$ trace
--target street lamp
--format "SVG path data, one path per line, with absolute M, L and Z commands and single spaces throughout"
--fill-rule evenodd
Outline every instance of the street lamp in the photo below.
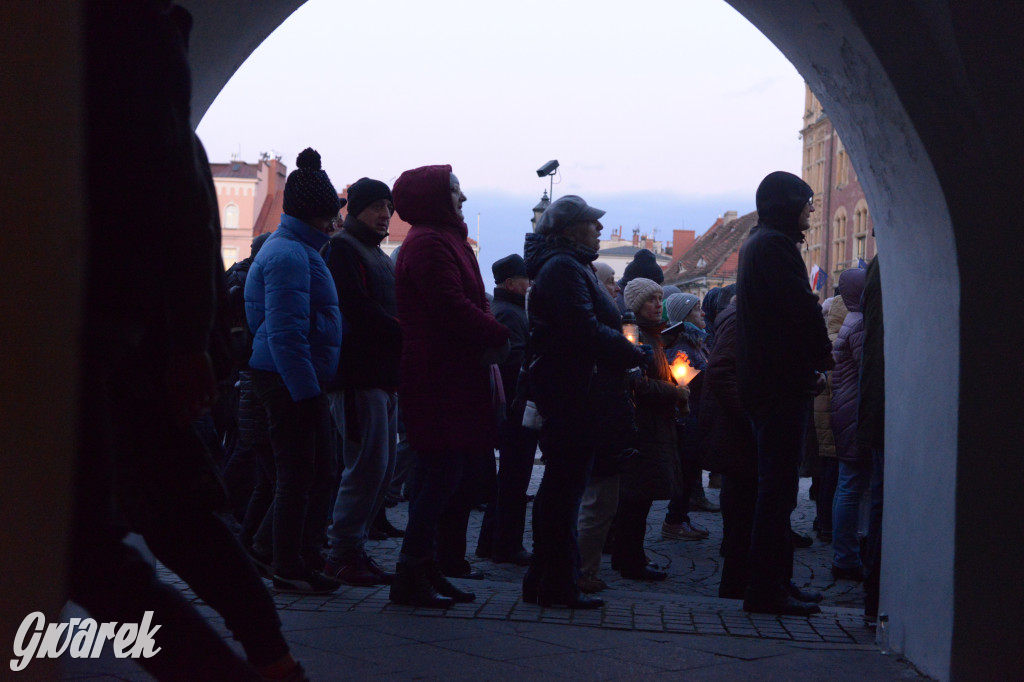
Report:
M 538 223 L 541 217 L 550 204 L 550 200 L 546 191 L 545 191 L 539 203 L 532 209 L 534 216 L 531 220 L 533 231 L 536 232 L 537 223 Z

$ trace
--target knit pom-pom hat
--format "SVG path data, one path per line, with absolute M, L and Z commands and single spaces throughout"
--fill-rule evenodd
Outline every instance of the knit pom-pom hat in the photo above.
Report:
M 321 157 L 313 148 L 307 148 L 300 153 L 296 160 L 296 169 L 288 176 L 284 192 L 283 210 L 286 214 L 305 221 L 315 218 L 332 218 L 336 217 L 342 205 L 337 193 L 326 173 L 321 166 Z

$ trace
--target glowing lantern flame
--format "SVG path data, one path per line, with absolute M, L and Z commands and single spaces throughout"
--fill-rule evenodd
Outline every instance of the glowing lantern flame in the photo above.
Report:
M 701 372 L 689 364 L 689 357 L 684 353 L 680 351 L 670 366 L 671 372 L 678 385 L 687 385 Z

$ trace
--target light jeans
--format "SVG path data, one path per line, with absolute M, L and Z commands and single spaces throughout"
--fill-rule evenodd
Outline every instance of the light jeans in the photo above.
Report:
M 371 524 L 383 504 L 395 468 L 397 441 L 397 399 L 395 394 L 379 389 L 347 389 L 328 394 L 330 409 L 342 438 L 343 469 L 332 516 L 332 523 L 328 529 L 331 561 L 341 561 L 347 553 L 362 550 Z

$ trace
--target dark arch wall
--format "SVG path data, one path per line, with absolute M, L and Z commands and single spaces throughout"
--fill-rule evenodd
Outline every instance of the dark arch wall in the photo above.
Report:
M 1002 679 L 1024 669 L 1024 638 L 1017 611 L 1024 602 L 1024 505 L 1020 491 L 1024 480 L 1024 367 L 1019 350 L 1022 326 L 1015 285 L 1024 250 L 1019 234 L 1020 159 L 1024 158 L 1021 125 L 1024 48 L 1015 3 L 988 0 L 728 0 L 790 58 L 827 108 L 856 164 L 873 209 L 882 259 L 886 314 L 887 400 L 885 564 L 882 609 L 890 613 L 893 644 L 924 671 L 940 679 Z M 81 276 L 82 190 L 80 93 L 80 0 L 55 0 L 47 3 L 6 3 L 0 11 L 5 26 L 16 27 L 0 45 L 0 101 L 4 102 L 1 133 L 8 172 L 0 186 L 6 228 L 0 232 L 0 382 L 6 392 L 0 406 L 0 532 L 9 551 L 0 553 L 0 639 L 12 642 L 13 628 L 31 611 L 59 612 L 70 493 L 78 359 L 75 345 Z M 194 121 L 198 121 L 239 65 L 300 4 L 302 0 L 185 0 L 197 19 L 192 41 Z

